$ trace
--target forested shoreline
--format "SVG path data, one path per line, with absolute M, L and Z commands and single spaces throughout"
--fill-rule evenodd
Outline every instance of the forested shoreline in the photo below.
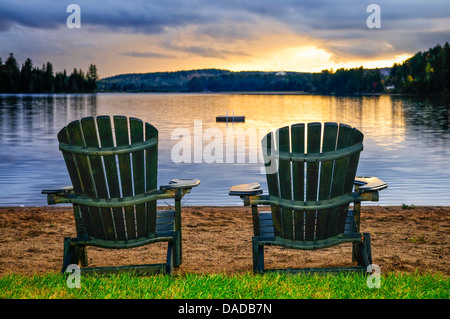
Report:
M 48 62 L 42 65 L 43 68 L 35 67 L 31 59 L 27 58 L 25 62 L 20 67 L 13 53 L 10 53 L 4 64 L 0 57 L 0 93 L 93 93 L 97 91 L 97 82 L 99 79 L 96 66 L 92 63 L 86 73 L 81 69 L 75 69 L 69 75 L 65 69 L 61 72 L 54 72 L 52 63 Z
M 395 87 L 394 92 L 406 94 L 450 94 L 450 46 L 447 41 L 444 46 L 438 45 L 424 52 L 419 52 L 401 64 L 394 64 L 390 71 L 389 84 Z

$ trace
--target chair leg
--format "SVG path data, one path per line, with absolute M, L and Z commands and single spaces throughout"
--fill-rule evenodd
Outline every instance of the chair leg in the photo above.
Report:
M 179 233 L 179 241 L 177 244 L 177 251 L 176 257 L 175 266 L 179 266 L 182 262 L 182 236 L 181 205 L 182 191 L 178 189 L 176 192 L 175 197 L 174 230 Z
M 166 262 L 166 273 L 171 274 L 172 274 L 173 270 L 174 262 L 174 258 L 175 246 L 173 242 L 169 242 L 168 245 L 167 255 Z
M 254 273 L 264 272 L 264 246 L 259 244 L 258 239 L 258 237 L 252 237 L 252 241 L 253 261 L 253 269 Z
M 354 243 L 353 250 L 354 248 L 354 252 L 357 262 L 359 266 L 364 266 L 367 270 L 367 268 L 372 262 L 371 246 L 370 239 L 370 233 L 363 233 L 363 242 L 361 243 Z
M 88 267 L 87 249 L 86 246 L 76 246 L 76 250 L 75 250 L 82 267 Z
M 371 246 L 370 233 L 364 233 L 364 243 L 365 249 L 368 259 L 369 266 L 371 263 L 372 265 L 372 257 Z
M 64 273 L 67 269 L 67 267 L 71 264 L 78 264 L 78 255 L 76 251 L 76 247 L 71 245 L 71 238 L 69 237 L 65 237 L 64 240 L 63 260 L 63 264 L 61 272 Z
M 181 236 L 180 232 L 176 231 L 175 230 L 173 237 L 173 248 L 174 254 L 173 259 L 174 257 L 174 267 L 179 267 L 181 264 L 181 240 Z

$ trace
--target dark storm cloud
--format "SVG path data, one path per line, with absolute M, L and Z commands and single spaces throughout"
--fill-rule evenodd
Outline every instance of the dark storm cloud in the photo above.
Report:
M 268 0 L 225 0 L 221 1 L 207 0 L 175 0 L 153 1 L 144 0 L 124 1 L 113 0 L 101 1 L 73 0 L 69 1 L 35 0 L 1 0 L 0 5 L 0 27 L 5 30 L 15 24 L 39 28 L 53 28 L 59 25 L 64 25 L 67 17 L 66 7 L 71 3 L 76 3 L 81 7 L 83 22 L 90 25 L 99 25 L 110 28 L 124 27 L 145 33 L 162 32 L 166 27 L 211 24 L 250 22 L 257 28 L 259 23 L 269 19 L 283 23 L 290 29 L 300 31 L 305 27 L 313 30 L 348 29 L 365 27 L 365 21 L 367 16 L 366 9 L 370 3 L 376 3 L 381 7 L 383 19 L 387 26 L 391 24 L 398 28 L 401 21 L 407 21 L 409 25 L 415 19 L 423 19 L 448 18 L 450 10 L 450 1 L 444 0 L 417 1 L 405 0 L 368 0 L 364 1 L 358 0 L 335 1 L 327 0 L 282 0 L 278 1 Z M 408 24 L 401 27 L 407 30 Z
M 18 1 L 14 0 L 1 0 L 0 5 L 0 31 L 4 31 L 16 25 L 39 28 L 48 28 L 65 27 L 67 17 L 71 14 L 66 12 L 67 6 L 72 3 L 79 5 L 81 9 L 83 25 L 100 26 L 113 29 L 123 28 L 133 32 L 148 33 L 160 33 L 167 27 L 174 27 L 205 23 L 214 21 L 214 16 L 203 14 L 204 9 L 197 6 L 197 1 L 175 1 L 171 0 L 157 1 L 119 1 L 115 0 L 105 1 L 89 1 L 85 0 L 59 1 L 41 0 L 37 1 L 25 0 Z
M 65 23 L 67 17 L 66 12 L 66 6 L 61 2 L 41 1 L 39 4 L 34 1 L 18 1 L 2 0 L 0 3 L 0 32 L 9 30 L 12 27 L 16 25 L 20 25 L 28 27 L 48 29 L 57 27 L 61 22 Z

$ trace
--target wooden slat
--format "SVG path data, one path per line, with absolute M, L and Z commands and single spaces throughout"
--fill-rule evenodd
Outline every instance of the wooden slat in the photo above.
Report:
M 112 156 L 104 156 L 103 159 L 105 168 L 106 176 L 110 198 L 117 198 L 121 197 L 120 190 L 118 172 L 117 167 L 116 158 L 113 154 Z M 114 147 L 113 133 L 111 124 L 111 120 L 109 116 L 97 116 L 97 124 L 100 141 L 102 147 Z M 116 240 L 126 240 L 125 230 L 125 226 L 123 214 L 123 208 L 118 207 L 113 209 L 114 226 L 116 235 Z
M 83 194 L 83 190 L 79 174 L 76 165 L 74 155 L 70 153 L 66 152 L 62 152 L 68 171 L 75 193 L 79 194 Z M 68 137 L 67 127 L 64 127 L 58 134 L 58 139 L 59 143 L 69 144 L 69 135 Z
M 145 178 L 144 155 L 144 151 L 140 151 L 131 153 L 132 158 L 133 172 L 134 192 L 135 196 L 140 194 L 145 193 Z M 140 205 L 136 205 L 136 215 L 137 233 L 137 237 L 147 237 L 147 219 L 146 214 L 145 203 Z M 130 118 L 130 129 L 131 143 L 138 143 L 144 141 L 144 128 L 143 123 L 141 120 L 134 118 Z
M 82 268 L 80 269 L 82 274 L 85 275 L 96 274 L 94 275 L 111 274 L 116 274 L 128 272 L 131 272 L 135 274 L 163 274 L 167 272 L 167 263 L 160 263 L 158 264 L 134 265 L 119 266 L 105 267 L 100 267 Z
M 270 195 L 274 196 L 279 197 L 280 195 L 278 180 L 278 172 L 273 172 L 273 167 L 278 167 L 278 163 L 274 163 L 271 161 L 276 161 L 276 159 L 270 159 L 270 155 L 271 157 L 275 151 L 275 140 L 274 134 L 270 131 L 262 140 L 263 154 L 265 163 L 266 171 L 266 176 L 268 187 L 268 191 Z M 281 212 L 279 208 L 275 206 L 271 206 L 272 214 L 274 225 L 275 234 L 278 236 L 282 236 L 282 231 Z
M 320 178 L 318 199 L 323 200 L 330 199 L 332 178 L 333 176 L 333 160 L 321 162 L 320 173 Z M 324 152 L 334 151 L 336 148 L 336 142 L 337 138 L 338 126 L 336 123 L 325 123 L 323 131 L 322 154 Z M 327 238 L 327 225 L 330 220 L 330 216 L 333 212 L 333 210 L 327 210 L 320 210 L 317 212 L 316 235 L 316 240 Z
M 83 194 L 83 190 L 78 171 L 73 154 L 66 152 L 62 152 L 70 178 L 76 194 Z M 79 237 L 83 237 L 87 236 L 87 230 L 82 217 L 81 209 L 78 205 L 74 205 L 74 215 L 76 227 L 77 235 Z M 67 129 L 65 126 L 58 134 L 58 139 L 59 143 L 69 144 L 69 139 Z M 86 210 L 85 206 L 83 209 Z
M 304 201 L 304 183 L 305 185 L 304 176 L 304 163 L 300 162 L 292 162 L 293 180 L 293 194 L 294 200 L 299 201 Z M 292 153 L 305 153 L 305 124 L 296 124 L 291 127 Z
M 315 162 L 308 162 L 307 165 L 306 188 L 306 201 L 317 201 L 317 193 L 319 178 L 319 163 Z M 310 123 L 307 127 L 307 154 L 316 153 L 320 153 L 321 135 L 321 123 Z M 316 211 L 307 211 L 305 214 L 305 240 L 310 241 L 314 240 L 315 232 L 316 215 Z
M 333 197 L 339 196 L 345 194 L 345 181 L 348 167 L 349 157 L 345 157 L 335 161 L 332 184 L 331 195 Z M 327 232 L 328 236 L 334 236 L 344 231 L 346 215 L 347 215 L 348 204 L 334 209 L 329 218 Z M 352 137 L 352 129 L 350 126 L 340 123 L 336 148 L 337 150 L 345 148 L 351 145 Z
M 345 181 L 344 191 L 345 193 L 350 192 L 352 191 L 360 156 L 360 152 L 357 153 L 352 155 L 349 158 L 347 174 Z M 354 128 L 352 131 L 351 138 L 351 145 L 360 144 L 364 143 L 363 142 L 364 135 L 358 130 Z
M 292 169 L 293 199 L 296 201 L 304 201 L 305 169 L 305 164 L 301 162 L 292 162 Z M 291 126 L 291 134 L 292 152 L 301 154 L 305 152 L 305 124 L 296 124 Z M 304 240 L 304 210 L 294 210 L 294 236 L 296 240 Z
M 331 187 L 333 168 L 333 161 L 325 161 L 321 163 L 320 178 L 319 195 L 318 200 L 330 199 L 331 191 Z M 335 123 L 325 123 L 324 128 L 322 152 L 332 151 L 336 149 L 336 142 L 338 129 L 338 125 Z
M 174 210 L 158 210 L 157 213 L 157 225 L 167 224 L 171 224 L 173 228 L 174 224 L 175 212 Z
M 262 237 L 275 237 L 273 225 L 272 214 L 271 212 L 260 212 L 259 215 L 259 236 Z
M 163 210 L 161 211 L 157 211 L 156 216 L 157 216 L 156 223 L 156 232 L 158 236 L 169 236 L 173 233 L 174 229 L 175 221 L 175 211 L 173 210 Z
M 96 192 L 90 167 L 87 157 L 82 155 L 74 155 L 75 162 L 82 186 L 82 194 L 96 198 Z M 101 221 L 100 213 L 97 208 L 91 208 L 83 206 L 80 206 L 82 217 L 89 235 L 95 237 L 100 238 L 104 233 L 94 226 Z M 70 145 L 85 146 L 83 135 L 80 123 L 80 121 L 73 121 L 67 125 L 68 136 Z
M 108 192 L 101 156 L 89 156 L 89 161 L 96 190 L 97 198 L 108 198 Z M 99 143 L 97 133 L 97 129 L 95 123 L 95 119 L 92 117 L 82 118 L 81 122 L 85 143 L 87 147 L 99 147 Z M 101 221 L 97 221 L 95 227 L 103 230 L 103 236 L 99 237 L 102 239 L 115 239 L 115 232 L 110 208 L 101 208 L 100 213 Z
M 349 157 L 344 157 L 346 158 L 339 159 L 335 161 L 335 165 L 333 179 L 332 189 L 331 196 L 334 197 L 344 194 L 345 178 Z M 339 133 L 336 150 L 342 149 L 351 145 L 352 135 L 352 129 L 349 125 L 340 124 L 339 129 Z
M 121 155 L 118 155 L 119 169 L 122 193 L 123 198 L 124 197 L 133 195 L 132 174 L 131 165 L 130 154 L 125 154 Z M 123 116 L 114 116 L 114 124 L 116 140 L 116 144 L 119 146 L 125 145 L 129 145 L 128 122 L 127 118 Z M 136 239 L 136 231 L 135 222 L 134 209 L 131 205 L 130 207 L 125 207 L 125 211 L 126 231 L 128 239 Z
M 360 151 L 350 156 L 347 163 L 347 170 L 345 179 L 344 184 L 344 193 L 350 193 L 353 189 L 353 185 L 355 178 L 358 164 L 360 156 Z M 342 231 L 343 228 L 345 228 L 346 221 L 346 217 L 348 210 L 348 205 L 347 205 L 341 209 L 339 213 L 337 222 L 339 230 Z M 362 144 L 364 135 L 359 131 L 353 127 L 351 134 L 350 145 Z
M 347 216 L 346 218 L 346 222 L 344 230 L 344 234 L 350 234 L 358 232 L 356 225 L 354 210 L 348 210 Z
M 315 162 L 308 162 L 307 165 L 306 193 L 306 201 L 317 201 L 318 176 L 319 168 L 319 163 Z M 321 136 L 321 123 L 310 123 L 307 127 L 307 152 L 308 154 L 320 152 Z
M 279 189 L 281 198 L 289 200 L 292 200 L 291 171 L 291 161 L 285 160 L 280 159 L 278 165 Z M 281 209 L 281 214 L 282 238 L 293 239 L 294 235 L 293 228 L 293 219 L 292 210 L 285 208 Z M 281 128 L 276 131 L 277 139 L 279 143 L 279 152 L 290 152 L 290 130 L 289 125 L 285 127 Z
M 157 188 L 157 181 L 158 159 L 158 144 L 150 148 L 145 151 L 145 178 L 146 182 L 145 187 L 146 192 L 153 190 Z M 156 232 L 156 223 L 157 201 L 146 203 L 147 219 L 147 232 L 148 236 Z M 158 138 L 158 133 L 157 129 L 146 122 L 145 127 L 145 140 L 149 140 L 153 138 Z

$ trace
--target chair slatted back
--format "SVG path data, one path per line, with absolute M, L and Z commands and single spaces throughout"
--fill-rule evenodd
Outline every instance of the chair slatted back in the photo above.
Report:
M 360 131 L 344 124 L 330 123 L 310 123 L 308 124 L 297 124 L 280 128 L 276 132 L 267 134 L 262 141 L 269 195 L 289 201 L 318 203 L 318 201 L 329 200 L 348 193 L 352 192 L 353 184 L 362 147 L 363 135 Z M 318 210 L 292 209 L 271 205 L 275 236 L 286 239 L 302 241 L 313 241 L 332 237 L 344 232 L 349 203 L 338 207 Z M 276 159 L 277 169 L 275 173 L 269 168 Z M 347 148 L 357 145 L 356 151 L 344 152 Z M 338 152 L 341 156 L 323 156 Z M 287 156 L 272 157 L 274 153 Z M 308 160 L 300 160 L 306 156 Z
M 97 199 L 105 199 L 120 198 L 138 195 L 157 188 L 158 132 L 153 126 L 138 119 L 121 116 L 99 116 L 84 118 L 70 123 L 57 134 L 59 142 L 75 193 Z M 124 203 L 124 207 L 103 208 L 81 205 L 77 205 L 81 215 L 78 221 L 76 217 L 77 233 L 100 239 L 116 241 L 154 237 L 156 230 L 156 201 L 148 203 L 128 206 Z

